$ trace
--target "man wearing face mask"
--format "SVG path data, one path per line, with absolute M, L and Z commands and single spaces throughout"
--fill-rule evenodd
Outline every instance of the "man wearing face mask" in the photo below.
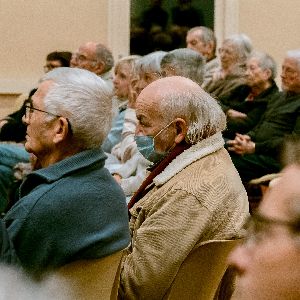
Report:
M 248 206 L 247 195 L 237 172 L 227 152 L 224 148 L 221 132 L 226 127 L 226 118 L 218 103 L 197 84 L 189 79 L 177 76 L 173 76 L 154 81 L 145 88 L 137 98 L 136 111 L 138 122 L 135 139 L 139 150 L 145 158 L 153 162 L 153 166 L 151 172 L 129 203 L 130 213 L 131 244 L 126 250 L 121 266 L 120 295 L 122 299 L 162 299 L 167 292 L 183 261 L 197 244 L 210 240 L 238 238 L 244 222 L 248 215 Z

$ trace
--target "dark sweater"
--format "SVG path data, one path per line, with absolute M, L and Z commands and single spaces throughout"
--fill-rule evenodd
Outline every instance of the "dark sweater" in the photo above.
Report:
M 46 168 L 41 169 L 29 174 L 20 187 L 20 199 L 11 209 L 4 218 L 10 239 L 13 243 L 16 253 L 24 269 L 36 277 L 48 270 L 54 269 L 75 260 L 97 258 L 109 255 L 126 247 L 129 243 L 128 213 L 124 194 L 120 187 L 104 167 L 104 161 L 106 157 L 101 149 L 94 149 L 78 153 Z
M 227 128 L 223 135 L 225 138 L 234 139 L 236 133 L 244 134 L 248 132 L 258 124 L 261 118 L 265 112 L 269 102 L 275 103 L 280 95 L 277 85 L 273 81 L 271 86 L 250 101 L 246 100 L 250 93 L 251 89 L 249 86 L 241 86 L 236 89 L 233 93 L 231 99 L 231 106 L 224 105 L 225 110 L 230 109 L 230 108 L 243 113 L 248 114 L 246 118 L 233 119 L 227 118 Z
M 263 154 L 277 158 L 284 140 L 287 135 L 300 135 L 300 94 L 289 94 L 282 92 L 276 101 L 269 103 L 265 113 L 258 124 L 248 134 L 255 143 L 255 154 Z

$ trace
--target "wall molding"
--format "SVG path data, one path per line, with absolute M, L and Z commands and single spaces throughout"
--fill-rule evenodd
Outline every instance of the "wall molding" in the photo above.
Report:
M 108 16 L 107 37 L 107 41 L 111 49 L 114 54 L 115 60 L 117 60 L 122 57 L 129 55 L 130 37 L 130 0 L 108 0 Z
M 214 23 L 215 33 L 219 46 L 223 40 L 227 37 L 231 35 L 239 32 L 239 0 L 215 0 L 214 17 Z

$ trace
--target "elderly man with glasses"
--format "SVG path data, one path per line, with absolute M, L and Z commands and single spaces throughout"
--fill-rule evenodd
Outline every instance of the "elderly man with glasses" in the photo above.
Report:
M 114 65 L 114 61 L 113 56 L 110 50 L 104 45 L 100 43 L 92 42 L 87 42 L 79 47 L 73 54 L 70 62 L 71 66 L 88 70 L 96 74 L 101 77 L 101 78 L 110 82 L 112 88 L 113 88 L 112 81 L 112 77 L 111 70 Z
M 104 161 L 106 157 L 101 149 L 101 145 L 111 126 L 111 90 L 106 82 L 94 74 L 85 70 L 66 68 L 59 68 L 48 73 L 42 78 L 38 89 L 32 98 L 32 102 L 27 105 L 23 120 L 27 127 L 25 149 L 36 156 L 42 168 L 29 174 L 20 187 L 20 199 L 8 212 L 4 218 L 10 240 L 22 267 L 33 276 L 39 276 L 50 270 L 55 269 L 74 260 L 96 258 L 109 255 L 128 246 L 129 238 L 128 217 L 124 194 L 119 186 L 104 167 Z
M 256 214 L 252 216 L 248 223 L 248 234 L 243 244 L 237 247 L 231 254 L 229 258 L 229 262 L 237 272 L 236 289 L 232 299 L 244 300 L 285 299 L 295 300 L 300 298 L 300 188 L 299 184 L 300 180 L 300 167 L 299 160 L 297 164 L 292 164 L 283 171 L 281 177 L 265 196 Z

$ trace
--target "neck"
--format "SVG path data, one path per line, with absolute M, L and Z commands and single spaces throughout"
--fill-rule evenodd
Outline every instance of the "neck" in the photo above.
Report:
M 208 62 L 212 60 L 216 57 L 214 54 L 209 54 L 211 55 L 207 55 L 206 58 L 206 62 Z
M 254 86 L 251 87 L 251 93 L 255 96 L 259 95 L 260 94 L 266 90 L 271 86 L 271 82 L 267 81 L 269 82 L 264 82 L 261 84 Z
M 42 168 L 45 168 L 62 160 L 68 157 L 72 156 L 81 151 L 75 145 L 72 149 L 69 144 L 69 146 L 62 147 L 62 144 L 61 146 L 54 149 L 53 149 L 47 153 L 43 153 L 42 155 L 37 155 L 38 160 Z

